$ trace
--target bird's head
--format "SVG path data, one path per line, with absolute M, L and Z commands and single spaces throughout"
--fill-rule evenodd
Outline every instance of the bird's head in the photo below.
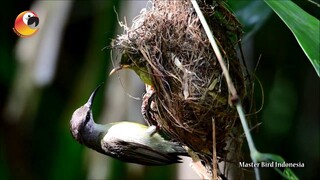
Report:
M 101 86 L 100 84 L 92 93 L 89 98 L 87 102 L 82 106 L 75 111 L 74 112 L 71 119 L 70 124 L 70 130 L 74 138 L 81 143 L 83 142 L 81 133 L 86 126 L 91 124 L 93 123 L 92 106 L 94 98 L 98 90 Z
M 113 69 L 112 70 L 109 75 L 111 75 L 118 71 L 122 69 L 131 69 L 135 71 L 139 69 L 140 68 L 138 67 L 143 65 L 139 65 L 138 60 L 136 60 L 140 58 L 133 56 L 135 55 L 129 55 L 128 53 L 124 52 L 121 57 L 121 59 L 118 65 L 118 66 Z
M 150 74 L 148 71 L 148 69 L 145 63 L 142 62 L 138 56 L 139 55 L 132 55 L 127 53 L 123 53 L 120 61 L 118 66 L 111 70 L 112 71 L 108 74 L 111 75 L 118 71 L 122 69 L 130 69 L 134 71 L 136 71 L 135 72 L 145 84 L 152 85 L 152 82 Z

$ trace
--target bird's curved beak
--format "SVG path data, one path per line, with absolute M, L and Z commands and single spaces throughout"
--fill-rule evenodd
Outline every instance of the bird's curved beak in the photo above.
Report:
M 96 88 L 92 93 L 89 98 L 86 104 L 86 106 L 88 106 L 90 110 L 92 107 L 93 101 L 97 92 L 102 85 L 104 83 L 101 84 L 97 87 Z
M 124 68 L 128 68 L 131 66 L 129 65 L 121 65 L 117 67 L 116 67 L 110 71 L 109 76 L 110 76 L 116 72 Z

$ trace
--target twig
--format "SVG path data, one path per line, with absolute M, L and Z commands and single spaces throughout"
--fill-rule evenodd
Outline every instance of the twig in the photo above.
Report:
M 249 128 L 247 124 L 245 116 L 241 103 L 241 101 L 238 101 L 236 104 L 236 108 L 238 112 L 242 126 L 243 126 L 244 133 L 245 133 L 249 148 L 250 152 L 251 160 L 252 158 L 253 163 L 257 163 L 257 157 L 259 153 L 256 148 L 253 141 L 252 136 L 251 136 Z M 254 168 L 256 179 L 259 180 L 260 178 L 259 171 L 258 167 L 256 167 Z
M 213 49 L 215 53 L 220 65 L 222 69 L 222 72 L 226 80 L 228 88 L 232 96 L 232 99 L 238 99 L 238 96 L 235 88 L 232 82 L 226 66 L 224 62 L 223 58 L 221 54 L 218 46 L 216 42 L 212 33 L 211 32 L 210 28 L 207 23 L 203 14 L 196 0 L 191 0 L 191 1 L 196 12 L 205 31 L 207 35 Z
M 256 149 L 248 127 L 247 123 L 240 100 L 239 99 L 235 88 L 231 80 L 230 76 L 219 49 L 217 44 L 204 16 L 196 0 L 191 0 L 193 6 L 196 12 L 205 31 L 207 35 L 213 49 L 216 55 L 222 70 L 222 72 L 226 80 L 228 88 L 231 94 L 231 102 L 236 105 L 237 110 L 243 127 L 246 137 L 250 151 L 250 156 L 254 163 L 257 163 L 256 157 L 259 153 Z M 253 168 L 255 172 L 255 176 L 257 180 L 260 180 L 260 176 L 258 167 Z
M 213 176 L 213 180 L 218 180 L 217 171 L 217 163 L 216 148 L 216 136 L 215 121 L 216 120 L 212 119 L 212 131 L 213 147 L 213 170 L 212 174 Z

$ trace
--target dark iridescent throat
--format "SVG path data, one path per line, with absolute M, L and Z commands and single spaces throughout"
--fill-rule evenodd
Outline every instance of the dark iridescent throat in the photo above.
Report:
M 83 124 L 79 130 L 80 140 L 82 144 L 86 145 L 86 146 L 95 150 L 101 153 L 105 154 L 105 153 L 101 147 L 101 140 L 102 140 L 104 135 L 106 134 L 107 130 L 106 128 L 102 127 L 102 125 L 96 124 L 93 120 L 91 111 L 88 111 L 85 121 L 84 120 Z

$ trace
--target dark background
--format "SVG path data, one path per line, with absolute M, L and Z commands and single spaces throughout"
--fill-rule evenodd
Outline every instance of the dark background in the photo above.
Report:
M 33 79 L 33 74 L 36 63 L 33 59 L 26 61 L 21 60 L 18 54 L 17 45 L 21 39 L 12 30 L 16 16 L 23 11 L 31 9 L 32 1 L 7 1 L 5 6 L 1 12 L 0 55 L 0 116 L 0 179 L 86 179 L 88 171 L 88 160 L 87 149 L 72 139 L 69 130 L 69 121 L 73 111 L 84 103 L 93 89 L 102 82 L 106 81 L 104 88 L 110 88 L 107 75 L 111 66 L 109 46 L 112 38 L 116 35 L 115 31 L 118 26 L 117 19 L 114 9 L 119 11 L 123 1 L 79 1 L 73 2 L 61 35 L 58 40 L 60 45 L 53 77 L 50 81 L 42 84 Z M 281 155 L 288 162 L 303 162 L 306 167 L 292 169 L 300 179 L 316 179 L 319 175 L 319 120 L 320 98 L 319 93 L 320 87 L 319 78 L 290 31 L 286 26 L 275 14 L 271 12 L 255 24 L 256 28 L 245 26 L 246 34 L 253 31 L 251 35 L 244 38 L 245 57 L 251 67 L 255 67 L 260 56 L 261 58 L 256 71 L 256 78 L 261 82 L 263 91 L 256 82 L 256 106 L 260 107 L 264 98 L 262 110 L 257 114 L 257 121 L 263 123 L 252 132 L 258 151 Z M 112 160 L 108 167 L 99 167 L 110 169 L 106 179 L 130 179 L 134 178 L 155 179 L 175 179 L 175 166 L 146 168 L 138 173 L 132 173 L 125 164 L 118 161 Z M 281 179 L 272 168 L 263 168 L 262 173 L 262 179 Z M 309 3 L 296 1 L 308 12 L 319 18 L 319 10 Z M 103 95 L 98 95 L 94 110 L 97 118 L 102 113 Z M 243 146 L 246 162 L 250 161 L 246 140 Z M 35 36 L 22 40 L 34 43 L 30 39 L 40 35 L 40 31 L 46 31 L 44 26 Z M 50 16 L 60 13 L 58 8 Z M 46 71 L 53 67 L 47 66 L 42 70 Z M 55 34 L 46 34 L 46 36 L 55 36 Z M 245 175 L 253 174 L 246 171 Z M 103 157 L 106 161 L 111 158 Z M 115 102 L 108 102 L 109 106 Z

